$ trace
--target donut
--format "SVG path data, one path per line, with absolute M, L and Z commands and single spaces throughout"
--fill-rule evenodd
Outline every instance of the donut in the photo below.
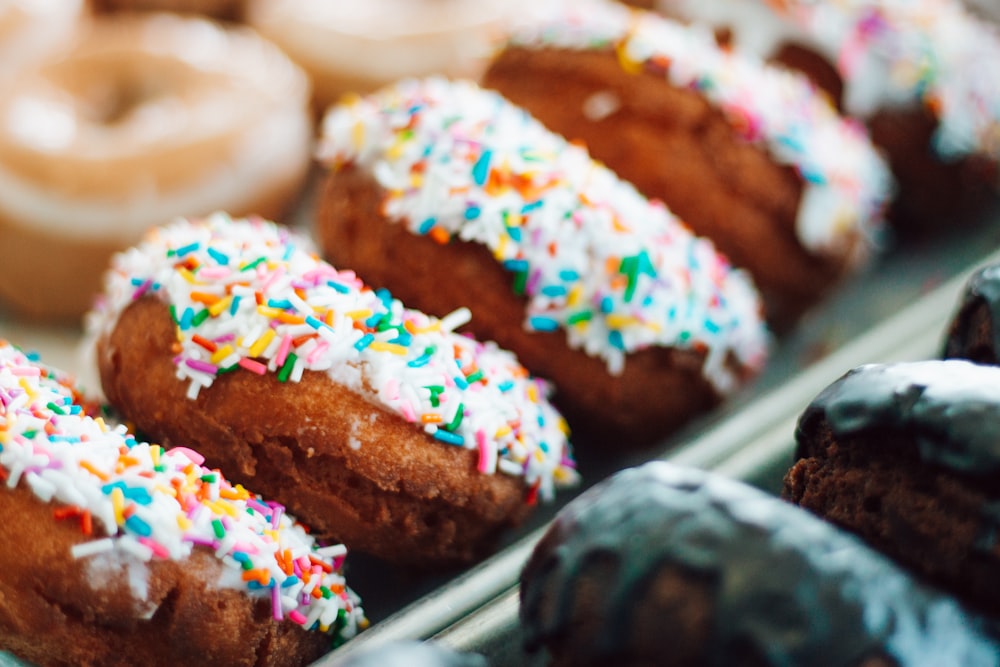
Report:
M 959 0 L 847 0 L 838 2 L 784 1 L 738 1 L 709 3 L 686 0 L 655 0 L 664 13 L 710 25 L 725 33 L 733 48 L 765 58 L 772 58 L 816 76 L 848 113 L 865 121 L 876 144 L 885 151 L 900 190 L 890 215 L 896 229 L 905 236 L 931 233 L 974 219 L 993 198 L 1000 181 L 997 172 L 1000 147 L 1000 34 L 996 26 L 973 15 Z
M 388 288 L 414 307 L 439 315 L 466 304 L 474 311 L 469 332 L 514 351 L 529 370 L 557 385 L 556 402 L 579 438 L 597 441 L 600 434 L 614 434 L 614 442 L 649 444 L 717 403 L 763 366 L 768 341 L 759 299 L 748 277 L 732 269 L 707 240 L 695 237 L 659 203 L 647 201 L 628 184 L 495 93 L 465 81 L 410 80 L 331 109 L 324 121 L 318 156 L 330 170 L 319 199 L 316 230 L 322 249 L 335 262 L 351 266 L 370 284 Z
M 283 502 L 318 535 L 413 569 L 431 569 L 469 562 L 489 551 L 502 529 L 519 523 L 539 500 L 552 499 L 555 489 L 577 481 L 563 420 L 547 400 L 548 386 L 530 376 L 510 353 L 452 331 L 469 315 L 461 309 L 439 320 L 405 308 L 386 291 L 367 288 L 352 271 L 336 269 L 316 257 L 309 241 L 263 220 L 235 220 L 220 213 L 203 220 L 181 220 L 153 231 L 140 245 L 116 257 L 106 279 L 104 297 L 88 320 L 88 335 L 95 340 L 99 377 L 109 403 L 137 428 L 164 443 L 191 443 L 228 476 Z
M 7 0 L 0 8 L 0 85 L 5 85 L 8 79 L 26 65 L 59 49 L 63 43 L 70 39 L 79 27 L 86 9 L 84 0 Z
M 804 78 L 719 48 L 710 34 L 614 2 L 553 2 L 513 30 L 507 45 L 489 65 L 482 82 L 532 113 L 549 129 L 586 145 L 590 153 L 647 196 L 660 199 L 698 234 L 710 238 L 731 261 L 751 273 L 764 298 L 769 322 L 783 331 L 867 260 L 877 242 L 892 181 L 887 168 L 858 123 L 843 120 Z
M 453 651 L 439 644 L 428 642 L 397 640 L 384 642 L 371 647 L 350 652 L 346 656 L 333 659 L 328 667 L 487 667 L 487 661 L 480 655 Z
M 100 278 L 113 252 L 137 242 L 148 227 L 167 222 L 180 214 L 199 215 L 217 210 L 277 216 L 296 198 L 308 168 L 312 132 L 306 76 L 277 49 L 247 29 L 229 28 L 203 20 L 156 13 L 98 19 L 67 55 L 22 73 L 0 97 L 0 258 L 0 299 L 20 312 L 37 317 L 80 318 L 100 288 Z
M 246 2 L 242 0 L 91 0 L 96 10 L 101 12 L 128 11 L 165 11 L 183 13 L 203 14 L 217 19 L 235 21 L 242 18 Z
M 793 502 L 853 532 L 909 568 L 991 614 L 1000 613 L 1000 588 L 996 575 L 1000 568 L 995 510 L 1000 462 L 997 427 L 1000 422 L 1000 368 L 955 359 L 865 366 L 854 369 L 822 391 L 801 414 L 796 431 L 797 461 L 785 477 L 783 495 Z
M 957 309 L 948 325 L 942 354 L 943 358 L 960 358 L 984 364 L 1000 365 L 1000 331 L 997 327 L 1000 321 L 1000 265 L 990 265 L 977 270 L 969 279 L 963 290 Z
M 381 0 L 362 3 L 329 0 L 320 3 L 309 0 L 250 0 L 247 12 L 248 22 L 283 49 L 310 74 L 313 83 L 315 106 L 321 111 L 347 92 L 366 93 L 407 76 L 443 75 L 457 77 L 475 77 L 480 73 L 493 47 L 510 19 L 523 9 L 525 1 L 490 2 L 481 0 Z
M 0 344 L 0 476 L 5 482 L 0 490 L 0 542 L 6 546 L 0 552 L 0 648 L 38 666 L 74 664 L 127 665 L 145 664 L 306 665 L 368 624 L 356 594 L 347 586 L 341 569 L 346 551 L 342 545 L 320 546 L 281 506 L 254 494 L 204 465 L 201 455 L 185 447 L 170 449 L 138 440 L 124 428 L 87 415 L 60 378 L 4 340 Z
M 894 667 L 925 665 L 997 665 L 1000 651 L 982 619 L 963 610 L 952 598 L 919 583 L 861 541 L 802 510 L 750 486 L 718 475 L 658 461 L 624 470 L 585 492 L 563 508 L 535 547 L 520 577 L 520 623 L 527 649 L 547 648 L 554 665 L 752 665 L 756 667 L 787 665 Z

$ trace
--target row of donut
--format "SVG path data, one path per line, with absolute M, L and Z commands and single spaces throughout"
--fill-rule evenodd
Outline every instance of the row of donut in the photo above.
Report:
M 451 331 L 467 314 L 434 319 L 316 258 L 308 241 L 270 222 L 232 220 L 222 214 L 156 229 L 137 247 L 116 257 L 103 302 L 89 319 L 105 391 L 124 419 L 165 446 L 139 441 L 123 427 L 111 425 L 63 377 L 8 345 L 0 347 L 0 470 L 5 478 L 3 540 L 20 548 L 3 550 L 0 647 L 36 663 L 173 664 L 182 659 L 214 659 L 230 664 L 305 664 L 365 626 L 363 610 L 341 574 L 346 547 L 315 541 L 331 537 L 394 562 L 422 566 L 468 560 L 488 549 L 498 530 L 521 519 L 535 501 L 577 481 L 562 423 L 539 384 L 507 353 Z M 574 664 L 662 661 L 664 655 L 695 655 L 696 664 L 731 664 L 732 657 L 752 655 L 759 664 L 876 664 L 1000 664 L 992 617 L 997 615 L 995 486 L 999 368 L 953 359 L 856 368 L 821 393 L 802 415 L 797 432 L 799 460 L 784 479 L 788 499 L 854 531 L 917 573 L 912 579 L 866 548 L 787 504 L 731 481 L 655 463 L 614 476 L 564 507 L 522 575 L 527 637 Z M 1000 268 L 976 274 L 951 329 L 946 355 L 997 363 Z M 283 511 L 286 506 L 308 523 L 309 533 Z M 946 588 L 962 605 L 924 585 Z M 264 490 L 271 503 L 246 489 Z
M 532 653 L 544 650 L 556 665 L 827 665 L 834 667 L 1000 666 L 1000 589 L 997 582 L 1000 559 L 996 512 L 1000 443 L 1000 266 L 989 266 L 971 277 L 946 336 L 941 359 L 859 366 L 832 383 L 811 401 L 797 422 L 795 462 L 785 475 L 781 498 L 717 474 L 657 461 L 618 472 L 564 506 L 535 547 L 520 576 L 519 613 L 525 648 Z
M 768 319 L 778 330 L 786 327 L 868 257 L 879 244 L 885 208 L 893 201 L 933 218 L 939 228 L 965 217 L 962 206 L 951 203 L 937 213 L 917 196 L 940 204 L 971 188 L 992 197 L 999 141 L 1000 99 L 991 70 L 1000 41 L 992 29 L 949 3 L 883 2 L 875 19 L 848 3 L 836 3 L 840 24 L 877 25 L 853 43 L 852 71 L 884 73 L 889 82 L 864 80 L 863 89 L 889 90 L 892 112 L 887 122 L 907 154 L 880 140 L 874 113 L 889 104 L 881 99 L 851 111 L 867 119 L 902 188 L 894 199 L 893 178 L 858 122 L 840 118 L 810 81 L 762 63 L 757 56 L 719 47 L 712 33 L 610 2 L 535 2 L 531 8 L 491 9 L 458 0 L 441 5 L 456 33 L 471 38 L 476 20 L 504 34 L 491 61 L 449 55 L 448 61 L 486 67 L 481 79 L 573 142 L 584 142 L 591 154 L 650 197 L 661 200 L 698 234 L 709 238 L 737 266 L 747 270 L 762 293 Z M 0 250 L 0 261 L 17 279 L 0 279 L 0 297 L 19 310 L 37 315 L 78 316 L 86 307 L 110 253 L 137 241 L 144 229 L 179 215 L 203 215 L 214 210 L 276 218 L 302 202 L 302 187 L 314 138 L 308 108 L 310 82 L 320 109 L 345 90 L 361 90 L 403 74 L 394 68 L 361 81 L 319 72 L 315 59 L 295 49 L 345 51 L 354 64 L 404 63 L 418 71 L 457 72 L 453 67 L 425 64 L 415 54 L 393 55 L 389 45 L 408 40 L 378 40 L 385 59 L 355 43 L 365 20 L 386 22 L 374 8 L 355 16 L 331 3 L 271 2 L 268 10 L 283 18 L 254 23 L 308 70 L 310 77 L 249 29 L 156 13 L 100 15 L 76 41 L 61 36 L 59 55 L 8 77 L 0 115 L 0 230 L 9 241 Z M 427 56 L 429 43 L 445 43 L 424 24 L 423 8 L 391 12 L 392 19 L 421 37 L 412 49 Z M 911 106 L 926 122 L 928 136 L 914 138 L 900 114 Z M 919 44 L 888 42 L 897 35 L 911 35 Z M 932 175 L 913 185 L 907 170 Z M 312 33 L 332 24 L 335 37 Z M 932 132 L 939 161 L 926 148 Z M 945 40 L 929 28 L 947 24 Z M 298 27 L 272 28 L 293 17 Z M 911 18 L 903 9 L 916 5 L 923 9 Z M 931 21 L 931 6 L 948 20 Z M 17 53 L 19 41 L 3 35 Z

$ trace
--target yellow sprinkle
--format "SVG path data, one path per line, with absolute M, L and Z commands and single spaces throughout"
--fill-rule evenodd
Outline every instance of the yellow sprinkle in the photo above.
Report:
M 505 424 L 496 430 L 494 437 L 498 439 L 506 436 L 511 434 L 512 430 L 510 426 Z
M 411 176 L 410 181 L 411 187 L 418 188 L 422 187 L 424 179 L 423 174 L 418 173 L 414 173 Z
M 352 133 L 352 140 L 355 148 L 360 149 L 364 146 L 365 128 L 362 122 L 358 121 L 354 125 Z
M 227 344 L 221 348 L 211 355 L 210 359 L 213 364 L 218 364 L 231 355 L 234 351 L 232 346 Z
M 206 500 L 204 504 L 212 509 L 215 514 L 220 515 L 225 514 L 231 517 L 236 518 L 238 514 L 235 508 L 231 504 L 214 500 Z
M 197 284 L 197 279 L 193 273 L 185 267 L 179 267 L 177 270 L 180 275 L 188 282 L 191 284 Z
M 606 319 L 606 322 L 609 327 L 613 329 L 621 329 L 635 324 L 638 322 L 634 317 L 614 314 L 609 314 Z
M 117 525 L 123 525 L 125 520 L 123 515 L 124 509 L 124 495 L 122 489 L 119 487 L 114 487 L 111 493 L 111 497 L 115 519 Z
M 535 384 L 527 384 L 527 390 L 528 398 L 534 403 L 538 403 L 538 397 L 537 388 Z
M 579 303 L 582 292 L 581 285 L 577 284 L 570 290 L 567 296 L 567 305 L 571 307 L 575 306 Z
M 370 309 L 361 309 L 359 310 L 349 311 L 345 313 L 347 317 L 353 320 L 362 320 L 370 318 L 374 312 Z
M 265 332 L 249 349 L 250 356 L 255 357 L 260 357 L 276 335 L 274 329 L 269 328 Z
M 493 253 L 494 257 L 497 261 L 501 261 L 504 259 L 506 246 L 508 245 L 508 236 L 504 235 L 500 236 L 498 244 Z
M 151 459 L 154 466 L 159 465 L 160 459 L 160 455 L 162 450 L 160 446 L 155 444 L 150 446 L 149 450 Z
M 184 531 L 189 530 L 193 525 L 191 521 L 187 517 L 182 514 L 177 514 L 177 523 L 180 529 Z
M 276 319 L 277 317 L 282 311 L 277 309 L 262 305 L 257 305 L 257 312 L 261 315 L 269 319 Z
M 167 496 L 172 497 L 176 497 L 177 493 L 175 489 L 161 484 L 157 484 L 152 488 L 158 493 Z
M 19 378 L 19 384 L 24 391 L 26 392 L 30 399 L 34 400 L 37 396 L 37 394 L 34 390 L 31 385 L 27 380 L 27 378 Z
M 402 345 L 379 341 L 373 341 L 369 346 L 371 350 L 390 352 L 399 355 L 406 355 L 408 348 Z
M 232 301 L 232 296 L 228 296 L 208 307 L 209 312 L 212 317 L 216 317 L 229 308 Z

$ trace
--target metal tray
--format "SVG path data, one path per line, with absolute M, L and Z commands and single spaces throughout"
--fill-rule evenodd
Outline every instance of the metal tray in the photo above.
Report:
M 555 503 L 541 507 L 524 526 L 506 536 L 497 555 L 467 570 L 429 575 L 400 571 L 354 553 L 348 558 L 349 582 L 361 595 L 374 626 L 314 665 L 329 665 L 339 656 L 392 639 L 435 639 L 458 648 L 486 654 L 494 666 L 531 664 L 531 658 L 522 654 L 516 624 L 516 586 L 520 570 L 538 537 L 559 508 L 583 490 L 619 469 L 658 458 L 715 470 L 774 490 L 790 461 L 792 431 L 796 417 L 806 402 L 827 384 L 853 366 L 867 362 L 926 357 L 937 352 L 945 323 L 954 310 L 956 298 L 973 267 L 989 262 L 1000 262 L 1000 253 L 987 254 L 1000 246 L 1000 201 L 978 224 L 946 233 L 926 242 L 911 242 L 892 249 L 871 270 L 848 281 L 802 321 L 794 333 L 776 342 L 772 360 L 764 375 L 716 411 L 697 420 L 658 446 L 640 452 L 608 453 L 579 460 L 585 484 L 574 492 L 560 494 Z M 16 321 L 0 311 L 0 336 L 41 353 L 50 364 L 80 371 L 78 327 L 52 327 Z M 303 227 L 311 217 L 305 213 L 297 226 Z M 9 664 L 0 653 L 0 665 Z

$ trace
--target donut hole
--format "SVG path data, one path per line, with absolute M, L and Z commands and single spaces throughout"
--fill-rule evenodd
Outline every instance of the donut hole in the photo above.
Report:
M 121 123 L 131 117 L 139 109 L 163 97 L 164 93 L 161 86 L 149 79 L 136 80 L 122 79 L 114 82 L 95 82 L 96 85 L 91 86 L 83 100 L 83 108 L 86 118 L 97 125 L 113 126 Z

